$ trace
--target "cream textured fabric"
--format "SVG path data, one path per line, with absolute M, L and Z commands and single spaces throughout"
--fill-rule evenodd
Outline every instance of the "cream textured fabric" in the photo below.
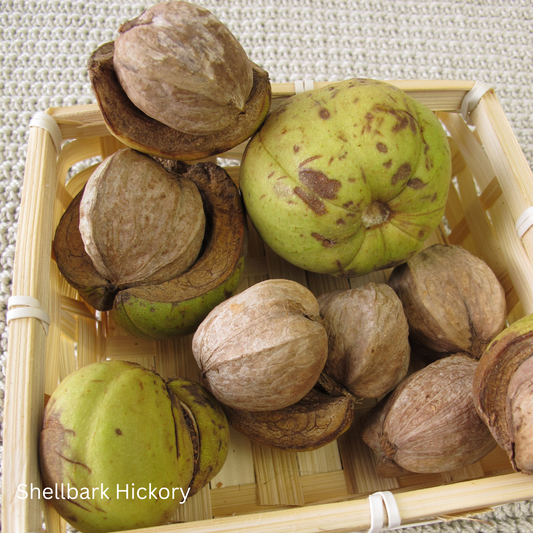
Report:
M 337 80 L 356 76 L 383 79 L 459 79 L 489 83 L 495 90 L 529 163 L 533 168 L 533 0 L 206 0 L 197 2 L 209 9 L 232 30 L 253 60 L 268 71 L 273 82 L 285 82 L 305 79 L 318 81 Z M 0 305 L 1 363 L 4 370 L 7 339 L 4 321 L 11 284 L 18 212 L 25 163 L 29 121 L 34 113 L 52 106 L 68 106 L 95 102 L 86 73 L 86 60 L 97 46 L 114 38 L 121 23 L 138 15 L 149 3 L 103 0 L 0 0 Z M 455 521 L 444 524 L 423 526 L 405 531 L 430 532 L 533 532 L 533 506 L 530 501 L 505 506 L 480 517 L 482 521 Z M 3 378 L 0 393 L 3 399 Z

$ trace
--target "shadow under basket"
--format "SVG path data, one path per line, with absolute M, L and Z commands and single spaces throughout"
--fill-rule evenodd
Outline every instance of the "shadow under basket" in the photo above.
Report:
M 2 530 L 8 533 L 42 532 L 43 522 L 48 533 L 65 532 L 65 524 L 46 499 L 23 497 L 22 488 L 41 487 L 38 458 L 38 442 L 45 401 L 64 377 L 77 368 L 96 361 L 115 358 L 137 362 L 167 378 L 176 375 L 198 379 L 198 370 L 191 351 L 191 336 L 169 341 L 145 341 L 126 336 L 107 314 L 90 309 L 60 275 L 51 252 L 52 238 L 62 213 L 90 175 L 99 161 L 123 146 L 108 133 L 97 104 L 49 109 L 46 113 L 56 121 L 64 141 L 58 154 L 50 132 L 31 125 L 14 269 L 13 296 L 33 296 L 50 318 L 48 334 L 38 318 L 22 318 L 9 321 L 9 334 L 4 427 Z M 411 474 L 386 480 L 376 475 L 373 453 L 360 439 L 357 422 L 376 401 L 368 399 L 359 406 L 353 425 L 339 440 L 316 451 L 301 453 L 282 451 L 257 445 L 232 429 L 229 456 L 223 470 L 200 492 L 180 506 L 172 524 L 145 529 L 151 532 L 218 532 L 277 533 L 351 532 L 370 528 L 369 494 L 388 490 L 394 495 L 403 525 L 414 525 L 475 515 L 502 504 L 533 499 L 533 477 L 513 472 L 505 451 L 498 447 L 475 465 L 442 474 Z M 533 176 L 493 90 L 485 92 L 471 113 L 460 113 L 465 98 L 478 83 L 464 81 L 391 81 L 434 111 L 448 132 L 453 158 L 453 180 L 443 221 L 426 244 L 442 243 L 459 244 L 487 262 L 505 288 L 510 323 L 533 311 L 533 231 L 518 235 L 515 224 L 533 203 Z M 292 266 L 270 251 L 249 223 L 250 237 L 241 290 L 268 278 L 288 278 L 307 286 L 317 296 L 332 289 L 356 287 L 369 281 L 386 282 L 390 269 L 350 280 L 310 273 Z M 219 164 L 233 163 L 225 169 L 238 184 L 238 165 L 245 143 L 218 158 Z M 295 83 L 273 84 L 273 107 L 295 93 Z

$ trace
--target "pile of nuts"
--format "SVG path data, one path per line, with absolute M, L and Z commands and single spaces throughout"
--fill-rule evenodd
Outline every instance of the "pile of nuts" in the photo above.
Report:
M 503 288 L 487 264 L 459 246 L 437 245 L 421 249 L 442 216 L 450 180 L 450 152 L 441 125 L 430 111 L 386 83 L 369 80 L 351 80 L 287 101 L 269 116 L 271 91 L 268 73 L 251 61 L 230 31 L 207 10 L 181 0 L 155 5 L 121 27 L 117 41 L 100 46 L 90 58 L 88 68 L 95 95 L 110 132 L 127 146 L 103 161 L 67 209 L 56 230 L 53 248 L 59 270 L 92 308 L 113 312 L 115 321 L 133 336 L 155 339 L 193 334 L 192 347 L 203 384 L 175 378 L 165 382 L 157 374 L 128 363 L 106 361 L 77 370 L 58 387 L 47 406 L 40 447 L 43 481 L 50 487 L 71 480 L 94 487 L 109 482 L 165 484 L 195 494 L 220 471 L 228 453 L 229 425 L 260 444 L 296 451 L 314 450 L 334 441 L 350 427 L 360 398 L 379 398 L 361 428 L 362 439 L 375 453 L 378 474 L 383 476 L 450 471 L 476 462 L 500 444 L 516 470 L 533 475 L 533 323 L 530 316 L 506 328 L 506 302 Z M 316 297 L 306 287 L 287 279 L 269 279 L 237 293 L 247 245 L 246 211 L 267 244 L 302 268 L 347 278 L 394 266 L 387 283 L 368 283 L 357 289 L 337 290 Z M 104 499 L 53 500 L 58 512 L 82 531 L 105 531 L 159 525 L 169 520 L 179 502 L 137 500 L 110 503 Z M 242 194 L 226 172 L 216 164 L 196 161 L 228 150 L 251 137 L 241 168 Z M 408 372 L 413 356 L 428 364 L 421 371 Z M 350 101 L 350 113 L 335 106 Z M 358 150 L 351 148 L 348 139 L 358 138 Z

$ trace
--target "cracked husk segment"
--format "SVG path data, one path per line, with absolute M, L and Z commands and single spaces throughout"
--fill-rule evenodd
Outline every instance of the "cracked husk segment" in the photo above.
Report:
M 349 428 L 354 418 L 355 400 L 350 395 L 334 397 L 312 389 L 302 400 L 286 408 L 272 411 L 253 412 L 235 409 L 224 406 L 229 421 L 232 426 L 252 440 L 260 444 L 271 447 L 296 451 L 308 451 L 315 450 L 332 442 Z
M 64 518 L 82 532 L 86 533 L 145 527 L 161 524 L 170 519 L 181 499 L 147 498 L 143 500 L 121 497 L 117 499 L 117 488 L 148 487 L 181 487 L 186 493 L 192 474 L 193 463 L 186 449 L 177 450 L 176 430 L 171 402 L 164 381 L 157 375 L 135 364 L 118 361 L 107 361 L 86 366 L 71 374 L 61 382 L 47 405 L 40 445 L 42 477 L 45 485 L 53 487 L 55 483 L 96 489 L 94 499 L 54 500 L 55 507 Z M 101 495 L 100 488 L 109 488 L 106 494 L 109 498 Z
M 176 378 L 168 381 L 167 386 L 190 411 L 194 419 L 198 433 L 199 449 L 198 464 L 190 486 L 190 496 L 194 495 L 219 473 L 223 466 L 228 454 L 230 435 L 228 421 L 221 406 L 214 396 L 202 385 L 184 378 Z
M 172 302 L 164 302 L 152 300 L 138 296 L 134 290 L 123 291 L 116 296 L 113 312 L 115 320 L 129 333 L 139 338 L 155 339 L 173 338 L 193 333 L 201 322 L 212 309 L 237 291 L 244 265 L 244 258 L 240 258 L 233 272 L 224 282 L 208 291 L 194 298 Z M 168 286 L 172 286 L 172 282 L 167 282 Z
M 488 426 L 497 442 L 507 452 L 514 470 L 533 475 L 533 315 L 528 315 L 514 323 L 500 333 L 488 346 L 481 358 L 473 381 L 474 401 L 480 416 Z
M 450 151 L 444 130 L 433 113 L 401 91 L 385 83 L 372 80 L 349 80 L 291 97 L 274 112 L 248 145 L 241 167 L 240 181 L 244 201 L 251 218 L 265 242 L 277 253 L 295 265 L 310 271 L 343 276 L 355 276 L 390 267 L 405 260 L 416 252 L 442 219 L 451 177 Z

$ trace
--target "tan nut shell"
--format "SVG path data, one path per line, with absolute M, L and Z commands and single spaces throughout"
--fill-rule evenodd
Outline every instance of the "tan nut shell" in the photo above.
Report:
M 357 289 L 337 290 L 322 295 L 318 298 L 320 310 L 328 336 L 328 357 L 324 372 L 343 385 L 354 395 L 365 398 L 374 398 L 386 393 L 396 386 L 406 376 L 410 358 L 410 348 L 408 340 L 409 328 L 400 300 L 388 285 L 370 282 Z
M 174 1 L 154 5 L 146 10 L 137 18 L 122 25 L 115 43 L 114 66 L 120 84 L 132 102 L 150 117 L 179 131 L 196 134 L 209 134 L 229 126 L 244 109 L 253 85 L 252 65 L 243 48 L 227 27 L 206 9 L 188 2 Z
M 397 388 L 374 407 L 369 416 L 362 433 L 363 440 L 377 452 L 404 469 L 412 472 L 423 473 L 445 472 L 466 466 L 479 460 L 492 450 L 496 444 L 486 425 L 477 414 L 472 397 L 472 384 L 477 363 L 465 354 L 456 354 L 436 361 L 405 379 Z
M 274 279 L 258 283 L 218 305 L 199 326 L 193 338 L 192 349 L 203 378 L 219 401 L 231 407 L 252 411 L 264 411 L 284 408 L 302 399 L 315 385 L 325 364 L 327 353 L 327 335 L 319 317 L 318 301 L 308 289 L 293 281 L 282 279 Z
M 196 186 L 192 181 L 183 178 L 177 179 L 150 157 L 128 148 L 114 153 L 101 163 L 88 180 L 80 204 L 80 217 L 79 228 L 86 251 L 99 273 L 117 286 L 129 286 L 166 281 L 188 269 L 198 256 L 204 235 L 205 218 L 201 196 Z
M 473 359 L 478 359 L 487 345 L 504 328 L 506 317 L 506 304 L 504 290 L 495 275 L 486 263 L 460 246 L 438 244 L 425 249 L 403 264 L 393 269 L 388 282 L 398 295 L 403 304 L 409 324 L 411 345 L 414 351 L 431 359 L 435 359 L 459 352 L 468 353 Z

